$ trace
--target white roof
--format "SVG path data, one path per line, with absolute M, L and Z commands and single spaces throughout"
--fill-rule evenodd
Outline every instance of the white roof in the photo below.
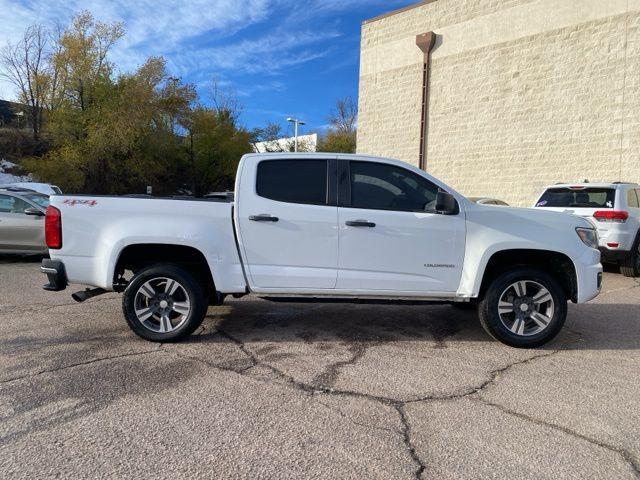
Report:
M 572 183 L 561 183 L 547 186 L 546 189 L 555 188 L 585 187 L 586 188 L 590 187 L 597 188 L 611 188 L 615 189 L 621 187 L 632 185 L 636 186 L 639 184 L 630 182 L 614 183 L 610 182 L 610 183 L 601 182 L 597 183 L 581 182 L 576 182 Z

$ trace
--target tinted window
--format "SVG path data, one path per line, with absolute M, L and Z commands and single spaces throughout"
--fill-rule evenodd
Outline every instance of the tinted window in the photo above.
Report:
M 637 195 L 637 190 L 630 189 L 627 194 L 627 202 L 628 206 L 634 208 L 638 208 L 639 206 L 639 201 Z
M 615 189 L 589 187 L 585 188 L 571 188 L 563 187 L 561 188 L 553 188 L 546 190 L 535 206 L 540 207 L 561 207 L 584 208 L 614 208 L 615 194 Z
M 438 191 L 438 187 L 427 180 L 403 168 L 385 164 L 369 162 L 350 162 L 351 190 L 350 206 L 356 208 L 404 211 L 417 211 L 434 210 Z
M 273 161 L 263 161 L 258 165 L 257 174 L 257 195 L 282 202 L 324 205 L 327 203 L 327 160 L 275 160 Z
M 16 197 L 5 195 L 0 195 L 0 212 L 5 213 L 24 213 L 25 209 L 32 207 L 28 203 L 23 200 Z

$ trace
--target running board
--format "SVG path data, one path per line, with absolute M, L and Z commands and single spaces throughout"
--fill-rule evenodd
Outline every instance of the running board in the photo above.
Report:
M 107 291 L 101 288 L 97 288 L 91 289 L 87 288 L 86 290 L 82 291 L 76 292 L 71 295 L 74 300 L 79 303 L 83 302 L 89 299 L 102 294 L 107 293 Z

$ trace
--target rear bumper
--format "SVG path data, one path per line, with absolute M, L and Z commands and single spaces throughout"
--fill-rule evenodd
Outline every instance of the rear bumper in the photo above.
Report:
M 625 260 L 629 256 L 631 252 L 626 250 L 613 250 L 603 247 L 599 247 L 602 257 L 602 261 L 606 263 L 617 263 Z
M 68 286 L 68 282 L 64 265 L 61 261 L 49 259 L 42 259 L 41 271 L 47 275 L 48 283 L 43 286 L 43 289 L 50 291 L 59 291 L 63 290 Z

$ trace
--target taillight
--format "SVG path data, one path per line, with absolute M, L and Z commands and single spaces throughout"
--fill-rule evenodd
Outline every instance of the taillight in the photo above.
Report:
M 605 210 L 601 211 L 597 211 L 592 215 L 597 221 L 602 222 L 610 222 L 625 223 L 629 216 L 629 214 L 627 211 Z
M 53 249 L 60 249 L 62 246 L 62 229 L 61 214 L 60 210 L 52 206 L 48 206 L 45 215 L 45 237 L 48 248 Z

